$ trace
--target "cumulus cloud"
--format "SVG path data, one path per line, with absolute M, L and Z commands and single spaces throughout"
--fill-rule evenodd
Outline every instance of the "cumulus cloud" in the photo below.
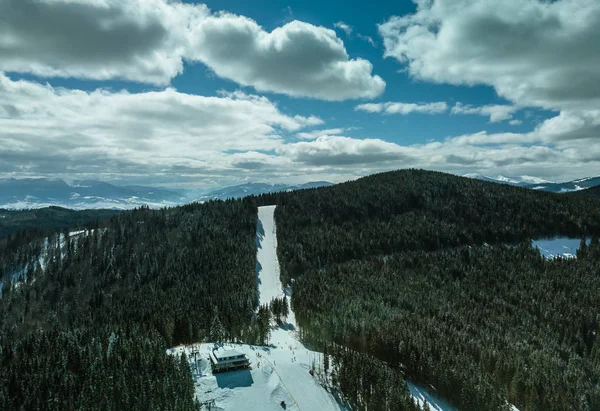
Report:
M 356 106 L 354 110 L 372 113 L 394 114 L 407 115 L 412 113 L 433 114 L 438 114 L 446 112 L 448 109 L 448 105 L 444 102 L 422 103 L 385 102 L 383 103 L 367 103 Z
M 499 154 L 496 159 L 485 164 L 514 168 L 518 164 L 532 165 L 537 158 L 541 172 L 553 162 L 562 173 L 577 170 L 589 170 L 585 174 L 594 174 L 591 163 L 596 166 L 600 157 L 598 139 L 600 135 L 600 72 L 597 68 L 600 63 L 600 2 L 592 0 L 565 0 L 553 1 L 531 0 L 417 0 L 417 12 L 406 16 L 392 17 L 378 27 L 384 42 L 386 57 L 393 58 L 406 67 L 407 71 L 413 78 L 423 81 L 461 85 L 489 85 L 501 96 L 515 105 L 493 105 L 478 107 L 457 104 L 452 109 L 452 114 L 475 114 L 489 116 L 491 122 L 509 120 L 511 125 L 522 124 L 519 120 L 511 119 L 518 107 L 538 107 L 558 112 L 553 117 L 544 121 L 531 132 L 490 134 L 484 132 L 448 140 L 447 144 L 462 146 L 464 151 L 486 149 L 488 153 Z M 510 153 L 515 159 L 503 158 L 502 153 Z M 482 166 L 482 157 L 478 156 L 477 166 Z
M 536 0 L 433 0 L 417 2 L 417 13 L 401 17 L 393 17 L 379 26 L 379 31 L 384 40 L 385 55 L 407 65 L 409 73 L 418 79 L 460 85 L 483 84 L 493 86 L 500 95 L 523 106 L 536 106 L 551 109 L 585 109 L 591 105 L 598 106 L 600 99 L 600 71 L 596 70 L 600 62 L 600 2 L 593 0 L 565 0 L 552 2 Z
M 536 175 L 551 179 L 576 177 L 587 174 L 600 164 L 600 149 L 587 153 L 584 147 L 564 149 L 543 145 L 533 132 L 529 137 L 531 145 L 511 144 L 515 140 L 521 140 L 521 135 L 508 133 L 501 135 L 479 133 L 472 136 L 463 136 L 426 144 L 403 145 L 384 141 L 379 139 L 360 139 L 341 136 L 322 136 L 313 141 L 285 144 L 276 149 L 278 156 L 290 162 L 288 168 L 302 168 L 311 173 L 317 170 L 334 175 L 342 175 L 365 174 L 398 168 L 415 167 L 442 170 L 462 175 L 469 172 L 496 173 L 511 175 Z
M 192 58 L 200 60 L 210 67 L 217 75 L 233 80 L 243 85 L 252 86 L 261 91 L 282 92 L 291 96 L 310 97 L 334 101 L 356 98 L 373 98 L 381 94 L 385 88 L 385 83 L 380 77 L 372 75 L 372 64 L 365 59 L 350 59 L 341 40 L 336 35 L 334 31 L 298 21 L 291 22 L 268 33 L 254 21 L 244 17 L 227 14 L 221 14 L 208 18 L 193 31 L 194 42 Z
M 322 136 L 311 142 L 299 142 L 282 146 L 277 150 L 278 154 L 288 157 L 293 161 L 315 166 L 341 166 L 378 163 L 393 161 L 409 160 L 409 156 L 401 146 L 378 139 L 357 139 L 341 136 Z
M 43 77 L 56 76 L 98 79 L 123 79 L 166 86 L 174 76 L 182 73 L 184 61 L 205 63 L 216 75 L 259 90 L 327 100 L 339 100 L 376 97 L 383 92 L 386 83 L 372 72 L 372 65 L 367 59 L 350 59 L 342 42 L 332 30 L 297 21 L 293 21 L 268 33 L 252 19 L 227 13 L 212 13 L 206 6 L 165 0 L 4 0 L 0 5 L 0 71 L 28 73 Z
M 453 114 L 471 114 L 476 115 L 489 116 L 491 124 L 512 119 L 513 114 L 520 108 L 509 105 L 491 105 L 479 106 L 465 105 L 459 102 L 452 107 L 451 112 Z
M 211 181 L 218 182 L 246 179 L 261 180 L 279 178 L 298 181 L 316 178 L 338 181 L 355 176 L 397 168 L 412 167 L 432 168 L 463 174 L 470 172 L 515 175 L 535 175 L 550 179 L 575 177 L 591 174 L 600 167 L 600 146 L 591 142 L 589 130 L 600 126 L 600 113 L 583 117 L 567 112 L 545 121 L 529 133 L 476 134 L 460 136 L 433 143 L 404 145 L 375 138 L 353 138 L 342 135 L 346 128 L 303 131 L 322 122 L 318 117 L 285 114 L 269 99 L 239 91 L 210 97 L 185 94 L 173 89 L 138 93 L 97 90 L 91 92 L 58 88 L 25 80 L 16 81 L 0 74 L 0 174 L 13 176 L 51 175 L 78 179 L 97 178 L 152 184 L 158 183 Z M 568 134 L 572 139 L 558 138 Z M 298 141 L 293 136 L 307 140 Z
M 74 0 L 62 1 L 40 0 L 3 0 L 0 4 L 0 70 L 29 73 L 41 76 L 81 77 L 103 80 L 117 78 L 157 84 L 167 84 L 171 78 L 182 72 L 182 58 L 186 51 L 190 26 L 208 16 L 209 10 L 204 6 L 193 6 L 176 3 L 168 3 L 162 0 L 114 0 L 94 1 Z
M 276 150 L 282 143 L 282 134 L 299 131 L 304 127 L 322 123 L 317 117 L 292 116 L 281 113 L 277 106 L 266 98 L 237 92 L 224 97 L 206 97 L 181 93 L 173 89 L 141 93 L 117 92 L 98 90 L 91 92 L 63 89 L 24 80 L 14 81 L 4 75 L 0 75 L 0 100 L 7 109 L 0 110 L 0 173 L 88 175 L 161 173 L 177 169 L 190 171 L 225 170 L 233 162 L 249 161 L 248 157 L 232 157 L 227 153 Z

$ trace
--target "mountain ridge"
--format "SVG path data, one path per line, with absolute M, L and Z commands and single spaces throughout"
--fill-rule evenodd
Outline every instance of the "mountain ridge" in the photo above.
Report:
M 600 186 L 600 176 L 592 177 L 587 177 L 569 181 L 559 182 L 554 182 L 531 176 L 509 177 L 500 175 L 495 178 L 476 173 L 463 174 L 463 177 L 471 178 L 486 181 L 503 184 L 518 186 L 536 190 L 547 191 L 557 193 L 566 193 L 578 191 L 598 186 Z

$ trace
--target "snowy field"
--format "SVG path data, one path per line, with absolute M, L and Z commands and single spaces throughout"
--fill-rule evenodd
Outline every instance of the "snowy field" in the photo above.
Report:
M 210 343 L 171 348 L 168 353 L 176 355 L 185 352 L 191 362 L 197 398 L 213 411 L 279 411 L 283 410 L 324 411 L 342 411 L 348 409 L 337 401 L 335 396 L 322 386 L 317 376 L 313 377 L 308 371 L 312 368 L 320 369 L 323 359 L 323 354 L 308 350 L 299 340 L 294 313 L 291 309 L 286 323 L 281 327 L 273 325 L 271 330 L 270 347 L 233 344 L 225 344 L 226 348 L 240 351 L 246 354 L 250 361 L 250 369 L 212 375 L 208 353 L 218 346 Z M 257 280 L 260 305 L 268 303 L 275 297 L 282 298 L 284 294 L 291 298 L 290 290 L 284 290 L 280 280 L 279 264 L 276 251 L 277 247 L 276 229 L 273 214 L 276 206 L 259 207 L 257 229 Z M 455 408 L 436 398 L 423 388 L 413 384 L 409 384 L 412 395 L 422 405 L 426 399 L 431 411 L 455 411 Z M 281 405 L 281 401 L 285 401 L 285 408 Z
M 571 258 L 576 258 L 576 253 L 580 246 L 581 239 L 577 239 L 564 237 L 558 237 L 551 239 L 541 239 L 532 241 L 532 248 L 538 248 L 542 256 L 551 259 L 556 257 Z M 587 242 L 589 245 L 589 238 Z

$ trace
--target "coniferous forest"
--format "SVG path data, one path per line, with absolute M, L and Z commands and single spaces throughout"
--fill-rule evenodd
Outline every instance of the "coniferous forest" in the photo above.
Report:
M 293 284 L 293 307 L 305 338 L 320 347 L 327 347 L 335 355 L 346 358 L 348 351 L 387 362 L 393 370 L 421 383 L 432 386 L 462 410 L 506 410 L 510 402 L 523 410 L 600 410 L 600 342 L 595 341 L 600 319 L 600 204 L 597 200 L 553 194 L 462 178 L 436 172 L 408 170 L 377 175 L 331 187 L 263 197 L 263 201 L 277 202 L 278 245 L 283 281 Z M 546 261 L 530 244 L 530 239 L 555 236 L 592 237 L 591 246 L 582 248 L 577 260 Z M 345 389 L 360 400 L 363 380 L 370 371 L 366 365 L 355 368 L 355 384 Z
M 522 410 L 600 410 L 600 343 L 596 339 L 600 317 L 600 202 L 592 198 L 560 195 L 468 179 L 435 172 L 407 170 L 371 176 L 337 186 L 156 210 L 145 208 L 113 214 L 88 212 L 85 219 L 64 222 L 48 221 L 38 212 L 37 227 L 14 225 L 0 237 L 0 278 L 4 279 L 0 301 L 0 409 L 103 410 L 199 410 L 187 358 L 166 355 L 166 348 L 199 340 L 268 344 L 271 320 L 283 323 L 288 313 L 285 298 L 258 308 L 256 281 L 256 232 L 257 206 L 275 203 L 280 266 L 283 283 L 292 285 L 292 304 L 304 342 L 326 353 L 329 381 L 356 410 L 416 410 L 405 383 L 405 378 L 430 387 L 462 410 L 508 410 L 512 403 Z M 531 239 L 555 236 L 587 238 L 575 259 L 545 260 L 530 244 Z M 14 212 L 11 222 L 21 218 Z
M 197 409 L 193 396 L 193 384 L 187 360 L 167 356 L 166 347 L 208 339 L 216 319 L 221 339 L 231 341 L 254 338 L 252 315 L 258 303 L 255 274 L 255 254 L 256 207 L 248 201 L 228 201 L 189 205 L 173 209 L 154 211 L 145 208 L 123 213 L 98 223 L 92 232 L 70 236 L 68 231 L 55 233 L 45 240 L 40 238 L 24 248 L 12 245 L 29 234 L 15 233 L 5 240 L 2 254 L 2 273 L 13 273 L 21 269 L 18 287 L 5 283 L 0 304 L 0 409 L 108 410 L 186 410 Z

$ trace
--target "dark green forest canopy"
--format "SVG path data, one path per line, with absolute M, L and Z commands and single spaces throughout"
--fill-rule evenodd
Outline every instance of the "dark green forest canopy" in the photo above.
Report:
M 568 195 L 572 196 L 589 197 L 593 198 L 600 199 L 600 186 L 596 186 L 583 190 L 581 190 L 569 193 Z
M 13 232 L 0 243 L 0 275 L 7 279 L 17 271 L 27 272 L 17 289 L 6 282 L 0 304 L 0 409 L 195 409 L 192 382 L 186 360 L 167 356 L 164 348 L 214 337 L 232 341 L 255 343 L 262 341 L 263 324 L 253 316 L 258 304 L 255 269 L 257 205 L 277 204 L 278 251 L 284 282 L 294 280 L 292 301 L 304 338 L 333 355 L 333 382 L 357 410 L 413 410 L 403 379 L 407 377 L 436 387 L 440 394 L 466 410 L 507 409 L 507 400 L 524 410 L 599 410 L 599 348 L 596 339 L 600 310 L 597 238 L 573 261 L 545 261 L 530 247 L 528 240 L 537 237 L 597 235 L 600 230 L 600 207 L 597 200 L 552 194 L 418 170 L 408 170 L 372 176 L 332 187 L 266 195 L 233 201 L 219 201 L 154 211 L 146 208 L 117 214 L 104 221 L 92 213 L 88 221 L 57 217 L 40 231 Z M 85 227 L 95 230 L 72 238 L 63 232 Z M 29 229 L 36 219 L 22 223 Z
M 597 238 L 600 231 L 600 203 L 591 199 L 554 194 L 420 170 L 407 170 L 371 176 L 333 187 L 261 197 L 261 201 L 277 203 L 278 251 L 284 281 L 293 283 L 293 306 L 305 338 L 334 352 L 342 347 L 379 358 L 407 377 L 435 387 L 462 410 L 506 410 L 508 400 L 523 410 L 600 409 L 600 370 L 596 334 L 600 317 L 599 253 L 597 244 L 582 252 L 577 261 L 545 261 L 529 244 L 531 238 L 562 236 Z M 356 401 L 367 394 L 360 382 L 367 378 L 368 367 L 358 367 L 347 391 L 357 390 Z
M 419 170 L 403 170 L 370 176 L 335 186 L 260 197 L 262 201 L 281 204 L 276 210 L 279 238 L 278 245 L 283 278 L 287 282 L 307 269 L 323 267 L 333 263 L 363 258 L 373 255 L 384 255 L 413 250 L 431 251 L 460 245 L 509 243 L 514 244 L 534 238 L 561 236 L 578 237 L 600 233 L 600 204 L 593 199 L 579 198 L 459 177 L 444 173 Z
M 436 387 L 439 393 L 453 401 L 462 410 L 493 410 L 501 408 L 507 399 L 522 410 L 600 409 L 600 346 L 596 337 L 600 315 L 600 246 L 590 247 L 588 254 L 576 260 L 546 261 L 526 244 L 520 247 L 461 247 L 453 251 L 399 253 L 386 258 L 375 257 L 333 265 L 326 270 L 309 270 L 294 283 L 293 309 L 306 337 L 322 343 L 334 343 L 373 355 L 400 369 L 413 379 Z
M 255 242 L 257 210 L 252 201 L 211 202 L 155 211 L 146 208 L 118 214 L 92 233 L 70 238 L 57 233 L 49 237 L 47 249 L 40 240 L 11 252 L 4 251 L 0 269 L 9 276 L 16 265 L 28 266 L 26 278 L 17 289 L 6 284 L 0 304 L 0 410 L 22 409 L 195 409 L 192 381 L 187 364 L 166 355 L 166 347 L 203 340 L 209 333 L 213 313 L 217 312 L 227 340 L 243 340 L 253 335 L 251 320 L 258 303 L 255 278 L 256 246 Z M 41 270 L 40 259 L 45 262 L 45 271 Z
M 19 232 L 28 232 L 36 233 L 38 236 L 61 230 L 70 229 L 84 228 L 107 219 L 112 216 L 116 215 L 121 212 L 117 210 L 88 210 L 78 211 L 57 207 L 49 207 L 45 208 L 26 210 L 8 210 L 0 209 L 0 239 L 4 238 L 12 234 Z

